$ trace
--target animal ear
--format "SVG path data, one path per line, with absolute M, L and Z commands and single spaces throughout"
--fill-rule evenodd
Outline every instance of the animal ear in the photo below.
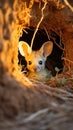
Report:
M 29 44 L 23 41 L 20 41 L 18 47 L 19 51 L 22 56 L 25 56 L 31 53 L 31 49 L 29 45 L 27 45 Z
M 46 57 L 50 55 L 53 49 L 53 42 L 52 41 L 49 41 L 45 42 L 42 46 L 40 50 L 44 57 Z

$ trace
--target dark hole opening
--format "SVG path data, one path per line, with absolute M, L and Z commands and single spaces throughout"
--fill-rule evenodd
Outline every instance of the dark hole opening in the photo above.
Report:
M 58 47 L 55 43 L 56 43 L 60 46 L 62 47 L 60 48 L 64 48 L 64 44 L 62 42 L 60 38 L 60 36 L 58 36 L 55 32 L 51 31 L 48 33 L 51 41 L 53 41 L 53 50 L 50 56 L 47 57 L 46 64 L 46 68 L 48 68 L 48 71 L 49 69 L 54 77 L 56 75 L 56 71 L 55 69 L 56 67 L 59 68 L 60 71 L 58 72 L 61 73 L 63 69 L 63 60 L 61 59 L 63 55 L 63 50 Z M 38 29 L 38 30 L 37 32 L 34 40 L 32 49 L 36 51 L 37 50 L 39 50 L 43 43 L 47 41 L 48 41 L 48 37 L 44 29 Z M 33 27 L 28 27 L 30 28 L 25 28 L 27 29 L 23 30 L 23 34 L 22 35 L 19 39 L 19 41 L 24 41 L 28 43 L 30 46 L 31 42 L 34 32 L 35 28 Z M 22 66 L 22 71 L 26 69 L 24 68 L 27 68 L 27 63 L 24 57 L 20 55 L 20 52 L 18 55 L 19 62 L 17 63 Z

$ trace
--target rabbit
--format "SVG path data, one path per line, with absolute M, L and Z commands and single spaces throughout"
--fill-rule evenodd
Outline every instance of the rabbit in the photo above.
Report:
M 45 63 L 48 55 L 49 56 L 52 52 L 53 48 L 53 44 L 52 41 L 48 41 L 43 44 L 39 50 L 35 51 L 32 50 L 30 46 L 29 46 L 27 42 L 21 41 L 20 40 L 18 47 L 20 53 L 24 58 L 25 56 L 25 59 L 27 63 L 27 68 L 29 71 L 28 77 L 32 77 L 31 78 L 35 77 L 37 80 L 37 78 L 42 79 L 46 76 L 48 71 L 45 66 Z

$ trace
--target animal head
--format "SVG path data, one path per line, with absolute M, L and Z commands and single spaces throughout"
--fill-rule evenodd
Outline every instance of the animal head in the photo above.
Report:
M 45 42 L 42 46 L 38 51 L 32 51 L 29 45 L 27 45 L 29 44 L 23 41 L 20 41 L 19 44 L 19 46 L 18 46 L 20 54 L 25 57 L 25 58 L 27 62 L 27 69 L 32 72 L 38 72 L 43 70 L 44 68 L 45 70 L 45 63 L 47 56 L 49 56 L 51 54 L 53 47 L 53 43 L 50 41 Z

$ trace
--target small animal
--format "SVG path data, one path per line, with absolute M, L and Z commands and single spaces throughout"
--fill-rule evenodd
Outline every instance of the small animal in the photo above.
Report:
M 33 51 L 30 46 L 29 46 L 27 42 L 21 41 L 20 41 L 18 46 L 20 54 L 24 57 L 25 57 L 25 59 L 27 63 L 27 68 L 29 71 L 29 75 L 32 75 L 29 77 L 36 77 L 37 74 L 37 76 L 40 75 L 44 75 L 46 71 L 45 64 L 45 60 L 46 62 L 47 56 L 49 56 L 51 53 L 53 48 L 53 44 L 52 41 L 48 41 L 44 43 L 40 49 L 36 51 Z

